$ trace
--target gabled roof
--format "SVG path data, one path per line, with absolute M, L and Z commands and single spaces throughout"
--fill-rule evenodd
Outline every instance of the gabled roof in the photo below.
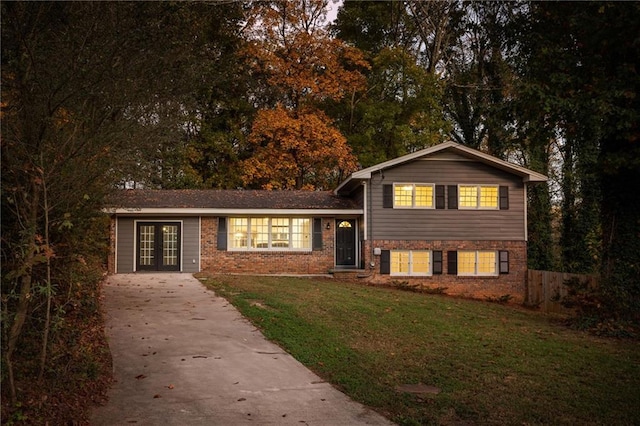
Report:
M 339 185 L 334 192 L 338 194 L 344 189 L 349 190 L 362 181 L 371 178 L 372 174 L 390 168 L 443 151 L 448 150 L 455 152 L 463 156 L 486 164 L 521 177 L 524 182 L 544 182 L 549 179 L 544 175 L 521 166 L 502 160 L 498 158 L 466 146 L 450 141 L 449 141 L 418 151 L 357 171 Z
M 259 214 L 269 213 L 274 214 L 287 214 L 302 213 L 312 211 L 319 214 L 344 213 L 359 213 L 363 210 L 352 199 L 341 197 L 330 191 L 282 191 L 248 190 L 141 190 L 120 190 L 111 197 L 105 210 L 110 213 L 125 214 L 219 214 L 223 213 L 248 214 L 252 213 Z

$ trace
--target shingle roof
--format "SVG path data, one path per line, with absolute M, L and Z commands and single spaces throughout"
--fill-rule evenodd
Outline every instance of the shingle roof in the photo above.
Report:
M 110 208 L 123 208 L 127 209 L 144 208 L 204 208 L 227 209 L 354 209 L 361 208 L 351 199 L 338 196 L 329 191 L 300 191 L 234 190 L 122 190 L 114 194 L 108 204 Z

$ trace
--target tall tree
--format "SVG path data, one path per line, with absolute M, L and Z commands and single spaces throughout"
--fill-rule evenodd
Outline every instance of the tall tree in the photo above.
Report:
M 253 157 L 245 162 L 246 170 L 243 179 L 246 185 L 270 188 L 325 188 L 325 169 L 317 169 L 318 164 L 329 166 L 332 186 L 355 169 L 355 160 L 345 139 L 333 126 L 318 106 L 322 101 L 337 100 L 364 88 L 364 78 L 359 69 L 368 67 L 359 51 L 337 39 L 329 38 L 324 25 L 327 0 L 306 0 L 301 2 L 276 1 L 255 3 L 252 17 L 253 37 L 245 53 L 255 74 L 265 77 L 271 100 L 258 112 L 249 140 L 254 148 Z M 285 143 L 292 137 L 307 137 L 305 148 L 312 151 L 300 153 L 298 144 Z M 314 158 L 313 164 L 303 158 Z M 259 176 L 255 170 L 263 170 Z M 283 161 L 293 162 L 283 165 Z
M 640 6 L 636 3 L 591 2 L 578 9 L 567 3 L 530 3 L 529 29 L 524 34 L 529 71 L 529 89 L 547 113 L 543 119 L 553 122 L 563 138 L 563 223 L 565 259 L 578 264 L 567 263 L 567 267 L 588 270 L 599 264 L 603 289 L 611 308 L 620 315 L 637 318 L 640 311 L 639 259 L 640 209 L 633 189 L 638 179 L 640 151 L 638 141 L 640 116 L 638 104 L 640 46 L 637 42 L 640 31 Z
M 330 107 L 331 114 L 345 134 L 359 161 L 365 167 L 435 144 L 445 138 L 449 128 L 442 111 L 442 87 L 438 77 L 422 66 L 421 39 L 414 20 L 403 2 L 380 2 L 346 1 L 340 11 L 333 27 L 336 36 L 362 49 L 372 68 L 366 72 L 368 90 L 364 93 L 346 98 Z
M 482 149 L 500 158 L 506 158 L 511 140 L 514 136 L 512 118 L 510 114 L 510 103 L 514 96 L 514 82 L 515 76 L 508 57 L 516 53 L 510 47 L 507 32 L 512 22 L 512 16 L 522 5 L 506 2 L 468 2 L 463 5 L 463 14 L 457 21 L 457 29 L 454 40 L 451 44 L 447 63 L 443 66 L 446 83 L 445 110 L 454 123 L 452 136 L 457 142 Z
M 42 332 L 37 321 L 28 321 L 41 294 L 47 295 L 47 313 L 67 303 L 58 299 L 59 305 L 50 306 L 51 296 L 71 294 L 67 271 L 87 255 L 85 238 L 105 194 L 126 168 L 140 165 L 134 154 L 152 146 L 158 134 L 176 132 L 183 121 L 178 104 L 188 104 L 192 77 L 199 73 L 189 60 L 194 54 L 183 45 L 193 46 L 194 17 L 183 5 L 152 3 L 6 2 L 2 5 L 2 240 L 3 357 L 12 398 L 18 397 L 13 374 L 13 361 L 25 326 L 35 327 L 34 332 Z M 166 108 L 174 110 L 173 120 L 159 120 Z
M 256 106 L 250 96 L 258 92 L 257 86 L 263 83 L 260 78 L 251 78 L 248 67 L 243 58 L 247 34 L 245 33 L 246 7 L 242 2 L 230 2 L 209 9 L 204 17 L 206 24 L 200 36 L 206 40 L 208 47 L 203 59 L 203 67 L 206 71 L 198 87 L 193 87 L 196 94 L 196 102 L 189 116 L 191 126 L 186 129 L 184 143 L 188 169 L 199 178 L 195 185 L 207 188 L 234 188 L 242 186 L 242 162 L 251 152 L 246 139 L 256 111 Z

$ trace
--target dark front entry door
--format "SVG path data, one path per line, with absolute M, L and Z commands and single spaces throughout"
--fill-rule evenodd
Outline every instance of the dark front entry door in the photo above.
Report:
M 336 266 L 355 267 L 356 265 L 356 221 L 352 219 L 347 220 L 336 220 Z
M 180 271 L 180 223 L 172 222 L 139 222 L 137 225 L 137 254 L 136 258 L 137 266 L 137 270 L 145 270 L 158 271 L 162 270 L 175 271 Z

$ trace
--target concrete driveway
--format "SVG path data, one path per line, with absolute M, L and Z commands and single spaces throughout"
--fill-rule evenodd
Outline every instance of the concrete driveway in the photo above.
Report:
M 389 421 L 364 406 L 353 401 L 314 374 L 276 345 L 268 341 L 224 299 L 217 296 L 189 274 L 164 273 L 160 274 L 124 274 L 109 277 L 104 288 L 107 332 L 112 353 L 116 381 L 109 393 L 109 403 L 92 411 L 91 425 L 294 425 L 391 425 Z

